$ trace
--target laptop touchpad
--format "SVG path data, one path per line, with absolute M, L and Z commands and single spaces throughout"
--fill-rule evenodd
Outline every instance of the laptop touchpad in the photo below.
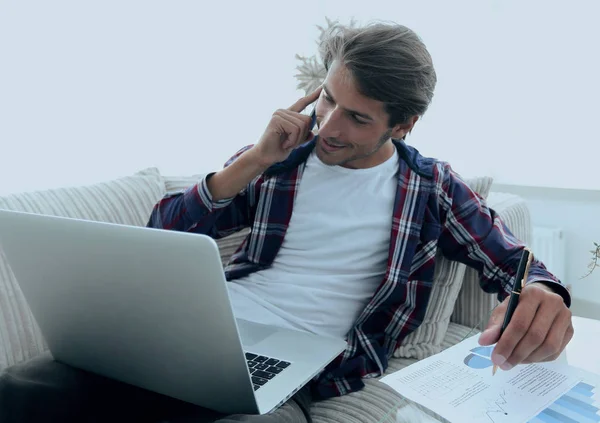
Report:
M 264 340 L 278 331 L 278 328 L 253 322 L 238 318 L 236 320 L 238 327 L 242 343 L 245 347 L 254 345 Z

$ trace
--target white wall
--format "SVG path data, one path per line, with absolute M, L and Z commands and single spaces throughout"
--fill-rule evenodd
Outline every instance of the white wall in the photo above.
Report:
M 165 174 L 190 174 L 216 169 L 239 147 L 257 140 L 275 108 L 287 107 L 301 94 L 296 88 L 296 53 L 310 55 L 316 51 L 317 25 L 324 25 L 326 16 L 346 22 L 354 16 L 360 24 L 375 19 L 393 20 L 411 27 L 421 35 L 433 56 L 439 80 L 433 105 L 408 141 L 426 153 L 449 161 L 465 176 L 489 173 L 498 183 L 533 187 L 511 187 L 530 201 L 535 224 L 563 226 L 568 234 L 568 282 L 573 284 L 575 298 L 600 304 L 600 270 L 582 281 L 593 240 L 600 241 L 600 193 L 597 173 L 600 141 L 597 128 L 600 92 L 600 60 L 598 55 L 600 2 L 593 0 L 572 1 L 520 0 L 420 1 L 308 0 L 298 3 L 271 1 L 234 2 L 107 0 L 101 2 L 0 0 L 0 194 L 98 181 L 134 172 L 148 166 L 157 166 Z M 587 189 L 591 191 L 546 190 L 542 187 Z
M 592 256 L 590 252 L 594 247 L 593 242 L 600 242 L 600 191 L 544 188 L 536 188 L 495 184 L 491 189 L 495 191 L 511 192 L 524 198 L 527 202 L 531 212 L 532 224 L 538 226 L 563 228 L 566 240 L 566 254 L 565 283 L 572 285 L 573 311 L 576 314 L 600 319 L 600 268 L 596 268 L 592 274 L 584 278 L 588 271 L 587 267 L 591 260 Z
M 148 166 L 157 166 L 166 174 L 190 174 L 217 168 L 240 146 L 257 140 L 275 108 L 289 106 L 300 94 L 295 81 L 296 53 L 314 54 L 317 24 L 324 24 L 326 16 L 346 22 L 355 16 L 360 24 L 375 19 L 393 20 L 408 25 L 422 36 L 433 56 L 440 80 L 432 108 L 408 140 L 426 153 L 445 159 L 466 176 L 486 173 L 507 184 L 597 189 L 596 164 L 599 137 L 596 125 L 600 93 L 598 48 L 600 3 L 596 1 L 525 1 L 519 0 L 421 1 L 308 0 L 298 3 L 272 1 L 234 2 L 109 0 L 100 2 L 0 0 L 0 190 L 0 195 L 12 192 L 92 182 L 131 173 Z

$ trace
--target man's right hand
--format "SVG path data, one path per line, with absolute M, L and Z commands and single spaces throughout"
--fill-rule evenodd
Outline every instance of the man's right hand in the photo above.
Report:
M 286 159 L 294 148 L 315 136 L 309 128 L 311 121 L 311 117 L 300 113 L 306 108 L 317 100 L 322 90 L 321 86 L 312 93 L 300 99 L 288 109 L 279 109 L 273 115 L 264 133 L 256 145 L 252 149 L 256 159 L 266 166 L 280 162 Z
M 320 87 L 309 95 L 300 99 L 288 109 L 275 112 L 265 132 L 258 143 L 242 154 L 228 166 L 213 175 L 208 182 L 208 187 L 214 201 L 232 197 L 236 195 L 243 189 L 256 177 L 272 165 L 286 159 L 295 147 L 312 137 L 309 127 L 312 117 L 300 114 L 305 108 L 317 100 L 321 92 Z

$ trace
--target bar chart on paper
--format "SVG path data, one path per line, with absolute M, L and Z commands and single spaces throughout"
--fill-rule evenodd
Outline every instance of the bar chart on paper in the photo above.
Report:
M 528 422 L 529 423 L 596 423 L 600 422 L 600 387 L 586 382 L 582 381 L 560 397 L 553 403 Z

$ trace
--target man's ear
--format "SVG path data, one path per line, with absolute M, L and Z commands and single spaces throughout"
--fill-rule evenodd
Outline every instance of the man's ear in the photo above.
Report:
M 418 120 L 420 116 L 412 116 L 408 122 L 395 125 L 392 131 L 391 137 L 397 139 L 405 139 L 406 135 L 411 132 L 414 126 Z

